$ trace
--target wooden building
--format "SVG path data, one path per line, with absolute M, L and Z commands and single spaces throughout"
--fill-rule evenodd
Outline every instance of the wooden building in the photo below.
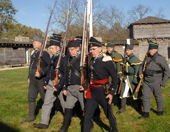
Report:
M 23 42 L 12 40 L 1 39 L 0 42 L 0 56 L 1 60 L 0 62 L 0 66 L 7 65 L 12 65 L 10 66 L 17 65 L 24 65 L 25 63 L 29 63 L 30 61 L 30 53 L 32 50 L 32 42 Z
M 31 63 L 30 62 L 30 56 L 32 55 L 30 55 L 33 49 L 32 42 L 33 44 L 32 40 L 29 40 L 29 38 L 23 37 L 16 37 L 15 40 L 4 39 L 0 39 L 0 58 L 1 58 L 0 62 L 0 66 L 8 65 L 13 66 L 21 66 L 27 64 Z M 47 47 L 49 47 L 49 42 L 48 40 L 46 48 Z
M 139 43 L 138 51 L 138 55 L 137 55 L 141 60 L 143 59 L 145 54 L 147 51 L 149 45 L 147 41 L 150 40 L 154 41 L 152 42 L 156 42 L 159 44 L 159 48 L 158 52 L 168 60 L 168 49 L 170 41 L 169 42 L 170 36 L 170 20 L 163 19 L 155 17 L 153 17 L 149 16 L 145 18 L 130 24 L 128 28 L 129 30 L 130 38 L 138 41 Z

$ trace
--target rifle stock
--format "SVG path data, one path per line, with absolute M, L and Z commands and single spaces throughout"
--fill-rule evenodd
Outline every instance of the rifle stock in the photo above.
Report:
M 144 66 L 142 71 L 142 75 L 143 75 L 140 80 L 136 89 L 136 93 L 138 93 L 143 79 L 144 77 L 144 75 L 143 74 L 146 68 L 147 59 L 148 57 L 148 52 L 146 58 L 145 56 L 145 61 Z
M 143 79 L 144 78 L 143 76 L 140 80 L 138 85 L 136 89 L 136 93 L 138 93 Z
M 41 67 L 40 69 L 41 60 L 42 59 L 38 58 L 38 64 L 36 72 L 40 72 L 40 71 Z
M 56 78 L 55 76 L 54 82 L 54 86 L 58 84 L 58 72 L 55 72 Z
M 124 75 L 124 71 L 125 63 L 124 65 L 125 61 L 125 54 L 126 50 L 125 48 L 124 53 L 123 63 L 122 70 L 122 77 L 119 87 L 118 94 L 122 93 L 121 92 L 121 90 L 123 82 Z
M 84 84 L 85 81 L 84 76 L 83 70 L 80 70 L 81 76 L 81 84 L 80 85 Z

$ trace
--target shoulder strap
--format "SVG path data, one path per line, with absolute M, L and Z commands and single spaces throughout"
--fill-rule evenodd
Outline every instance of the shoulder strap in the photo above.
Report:
M 151 56 L 152 61 L 156 64 L 158 65 L 161 70 L 162 71 L 163 71 L 159 63 L 157 63 Z
M 73 73 L 77 76 L 80 77 L 80 75 L 79 71 L 76 70 L 73 66 L 73 65 L 77 59 L 78 60 L 80 57 L 80 55 L 74 58 L 74 59 L 69 62 L 69 59 L 68 62 L 68 66 L 67 67 L 71 69 L 72 73 Z
M 127 59 L 126 60 L 130 65 L 131 63 L 129 62 L 130 59 L 134 57 L 134 55 L 132 55 L 129 59 L 129 60 Z
M 69 62 L 68 60 L 68 67 L 70 67 L 73 63 L 74 65 L 75 61 L 79 59 L 81 55 L 79 55 L 72 60 Z

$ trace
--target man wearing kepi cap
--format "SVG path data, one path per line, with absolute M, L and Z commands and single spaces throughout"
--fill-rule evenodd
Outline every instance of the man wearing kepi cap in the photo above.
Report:
M 119 74 L 121 66 L 121 64 L 123 60 L 123 58 L 121 54 L 117 52 L 114 48 L 115 45 L 113 41 L 107 41 L 105 44 L 107 50 L 106 54 L 112 57 L 112 61 L 114 65 L 117 72 L 118 80 L 118 84 L 119 84 L 120 80 L 119 82 Z M 119 105 L 120 103 L 120 99 L 118 94 L 117 94 L 119 86 L 119 85 L 118 85 L 114 96 L 113 101 L 114 105 Z M 109 80 L 110 81 L 111 81 L 110 77 Z
M 132 96 L 134 101 L 135 99 L 136 101 L 136 107 L 137 111 L 141 111 L 141 95 L 142 97 L 141 88 L 138 94 L 136 91 L 136 88 L 138 84 L 139 80 L 138 71 L 140 66 L 142 62 L 133 54 L 133 46 L 128 40 L 130 39 L 127 39 L 127 44 L 125 46 L 125 50 L 127 57 L 126 56 L 124 64 L 122 62 L 121 65 L 121 69 L 119 73 L 120 80 L 123 81 L 123 82 L 120 95 L 121 101 L 121 109 L 116 113 L 119 114 L 125 111 L 126 106 L 127 98 Z M 124 65 L 124 71 L 122 71 L 122 66 Z M 122 77 L 122 72 L 124 72 L 124 77 Z
M 149 54 L 147 59 L 146 66 L 144 74 L 142 74 L 142 70 L 145 62 L 145 59 L 139 69 L 139 73 L 140 77 L 144 76 L 143 91 L 143 97 L 142 95 L 143 101 L 143 110 L 144 112 L 142 116 L 138 117 L 139 118 L 148 118 L 149 116 L 150 108 L 150 104 L 151 92 L 153 92 L 157 105 L 157 115 L 159 116 L 163 115 L 164 103 L 162 95 L 162 87 L 164 87 L 166 82 L 167 82 L 169 75 L 169 68 L 167 62 L 164 57 L 159 54 L 158 55 L 158 50 L 159 44 L 156 43 L 151 41 L 148 41 L 149 45 Z
M 107 50 L 106 54 L 111 56 L 112 57 L 112 61 L 114 65 L 118 75 L 119 72 L 120 70 L 120 65 L 123 60 L 123 59 L 122 55 L 115 50 L 114 47 L 115 46 L 113 41 L 111 42 L 112 41 L 107 41 L 105 44 L 105 45 L 107 49 Z
M 53 33 L 53 38 L 54 38 L 60 41 L 60 48 L 62 48 L 62 39 L 61 34 L 59 34 Z
M 110 121 L 111 126 L 109 127 L 112 127 L 112 132 L 116 132 L 118 131 L 117 128 L 116 119 L 113 114 L 112 111 L 111 105 L 112 103 L 113 96 L 117 86 L 117 76 L 116 71 L 113 64 L 112 59 L 110 56 L 106 56 L 106 54 L 103 54 L 102 51 L 102 45 L 99 41 L 92 37 L 90 39 L 89 45 L 92 57 L 90 60 L 89 71 L 89 78 L 90 84 L 86 92 L 85 114 L 84 118 L 84 122 L 83 131 L 86 132 L 90 132 L 90 131 L 93 127 L 93 123 L 91 119 L 92 119 L 95 111 L 99 104 L 101 105 L 104 110 L 104 112 L 107 117 Z M 113 77 L 112 78 L 112 81 L 109 88 L 109 76 Z M 108 88 L 111 90 L 108 93 L 105 91 Z M 110 107 L 107 106 L 110 105 Z
M 40 52 L 43 40 L 35 35 L 33 38 L 33 47 L 34 49 L 31 54 L 31 60 L 29 68 L 28 82 L 29 86 L 28 98 L 29 106 L 29 115 L 27 119 L 20 123 L 27 122 L 29 122 L 35 120 L 35 116 L 34 114 L 36 107 L 36 100 L 38 92 L 40 93 L 42 100 L 44 100 L 45 94 L 43 86 L 43 79 L 46 75 L 49 70 L 50 66 L 50 56 L 45 50 L 41 58 L 41 68 L 40 72 L 36 72 L 38 61 L 38 59 Z
M 80 88 L 84 89 L 83 88 L 87 89 L 86 86 L 87 88 L 86 80 L 85 82 L 81 87 L 80 85 L 81 81 L 80 66 L 80 56 L 81 58 L 80 47 L 81 41 L 72 39 L 74 40 L 69 41 L 68 44 L 68 48 L 70 55 L 68 58 L 67 71 L 67 73 L 65 85 L 66 86 L 63 91 L 66 96 L 65 112 L 64 116 L 64 120 L 63 125 L 58 132 L 67 132 L 68 130 L 68 128 L 71 122 L 72 113 L 73 111 L 73 107 L 74 107 L 76 102 L 79 101 L 81 106 L 81 109 L 83 112 L 84 108 L 84 92 L 79 90 Z M 84 69 L 84 75 L 86 79 L 86 69 Z
M 51 58 L 51 67 L 45 79 L 44 80 L 44 89 L 46 89 L 46 91 L 44 103 L 42 107 L 41 120 L 42 121 L 38 124 L 35 123 L 33 124 L 34 126 L 35 127 L 43 129 L 47 129 L 49 125 L 50 115 L 52 110 L 53 104 L 56 99 L 57 96 L 60 101 L 61 107 L 62 105 L 63 113 L 64 113 L 65 106 L 65 102 L 63 96 L 62 87 L 63 87 L 66 76 L 67 64 L 67 58 L 62 56 L 59 71 L 59 80 L 58 84 L 54 86 L 54 80 L 56 76 L 55 71 L 57 63 L 59 58 L 60 52 L 60 40 L 59 40 L 55 38 L 50 38 L 50 51 L 52 55 Z
M 53 33 L 53 38 L 60 40 L 62 39 L 61 34 L 59 34 Z

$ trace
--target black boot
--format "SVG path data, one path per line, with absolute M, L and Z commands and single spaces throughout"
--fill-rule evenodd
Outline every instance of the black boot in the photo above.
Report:
M 122 98 L 121 101 L 121 109 L 116 113 L 119 114 L 125 111 L 126 103 L 127 99 L 126 98 Z
M 65 112 L 63 125 L 58 132 L 67 132 L 69 126 L 71 122 L 72 112 L 74 110 L 70 109 L 67 109 L 66 107 Z
M 21 122 L 21 123 L 34 121 L 35 119 L 35 115 L 34 114 L 36 107 L 36 103 L 34 102 L 29 102 L 29 114 L 28 118 Z
M 39 124 L 33 123 L 33 126 L 40 129 L 47 129 L 48 127 L 48 125 L 40 123 Z
M 138 117 L 139 119 L 143 118 L 144 119 L 149 117 L 149 112 L 144 112 L 143 115 Z
M 162 116 L 163 115 L 163 111 L 158 111 L 157 114 L 157 116 Z
M 142 110 L 142 103 L 141 99 L 138 99 L 137 102 L 137 106 L 136 110 L 139 112 L 143 111 Z

